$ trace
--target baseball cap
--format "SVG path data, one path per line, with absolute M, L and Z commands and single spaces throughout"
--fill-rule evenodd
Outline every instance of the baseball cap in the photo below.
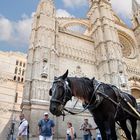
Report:
M 84 120 L 88 120 L 88 118 L 84 118 Z
M 44 115 L 45 117 L 45 115 L 49 115 L 48 112 L 45 112 Z

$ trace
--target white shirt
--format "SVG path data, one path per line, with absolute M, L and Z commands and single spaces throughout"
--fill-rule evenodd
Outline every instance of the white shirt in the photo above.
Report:
M 28 129 L 28 121 L 24 119 L 21 121 L 22 123 L 19 125 L 19 128 L 18 128 L 18 136 L 21 133 L 22 136 L 24 135 L 27 136 L 27 134 L 28 132 L 27 132 L 27 129 Z M 26 130 L 25 127 L 26 127 Z M 25 129 L 25 130 L 24 129 Z M 24 130 L 24 131 L 23 130 Z
M 69 128 L 67 128 L 67 135 L 68 133 L 71 137 L 72 133 L 71 131 L 73 130 L 73 134 L 74 136 L 74 132 L 75 132 L 73 127 Z

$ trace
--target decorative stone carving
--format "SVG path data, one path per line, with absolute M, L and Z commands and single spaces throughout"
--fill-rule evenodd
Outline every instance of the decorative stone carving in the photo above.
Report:
M 126 33 L 119 31 L 119 41 L 120 39 L 121 46 L 123 57 L 128 58 L 132 58 L 136 57 L 136 47 L 133 46 L 136 46 L 134 40 L 128 35 L 126 35 Z
M 127 72 L 128 72 L 132 74 L 140 77 L 140 69 L 134 68 L 136 67 L 130 66 L 128 64 L 127 68 Z
M 6 105 L 0 104 L 0 113 L 6 113 L 12 111 L 12 106 L 10 105 Z
M 2 73 L 0 73 L 0 84 L 2 84 L 7 83 L 8 79 L 6 75 Z
M 82 77 L 86 76 L 82 71 L 80 66 L 79 65 L 75 68 L 77 69 L 69 74 L 71 76 L 75 76 Z
M 124 75 L 122 71 L 120 74 L 119 72 L 119 79 L 121 88 L 122 87 L 126 87 L 127 83 L 126 77 Z
M 43 66 L 42 73 L 41 74 L 42 78 L 47 78 L 48 76 L 48 66 L 47 62 L 48 60 L 47 59 L 43 59 Z

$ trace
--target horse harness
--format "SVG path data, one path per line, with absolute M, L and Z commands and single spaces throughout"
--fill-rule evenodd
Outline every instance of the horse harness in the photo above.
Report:
M 105 98 L 96 93 L 100 93 L 104 92 L 104 90 L 101 82 L 98 82 L 98 81 L 94 79 L 93 84 L 95 90 L 93 91 L 92 95 L 88 104 L 86 103 L 83 104 L 84 109 L 77 113 L 75 112 L 73 112 L 69 110 L 64 107 L 64 110 L 69 113 L 73 115 L 79 114 L 83 112 L 88 109 L 92 108 L 93 109 L 97 108 L 101 103 L 103 100 Z M 96 98 L 95 102 L 91 104 L 92 101 L 94 96 L 96 97 Z M 68 84 L 67 85 L 68 87 Z
M 121 94 L 121 90 L 116 87 L 116 86 L 109 84 L 108 85 L 114 92 L 117 98 L 117 101 L 115 101 L 106 94 L 105 94 L 103 85 L 102 81 L 101 83 L 94 79 L 93 84 L 96 88 L 96 85 L 100 84 L 100 86 L 96 93 L 95 92 L 96 98 L 98 95 L 101 99 L 100 101 L 104 100 L 102 99 L 104 98 L 110 101 L 116 106 L 117 106 L 116 108 L 116 112 L 114 116 L 115 120 L 116 118 L 120 107 L 123 111 L 124 111 L 131 115 L 139 120 L 140 120 L 139 114 L 138 112 L 134 113 L 136 112 L 133 113 L 127 109 L 122 106 L 121 103 L 122 100 L 130 107 L 126 99 L 122 93 Z M 98 103 L 99 104 L 102 102 Z
M 106 99 L 110 101 L 115 105 L 117 106 L 116 112 L 114 118 L 116 118 L 119 108 L 123 109 L 124 111 L 128 113 L 134 117 L 138 119 L 140 119 L 139 117 L 128 110 L 122 106 L 120 102 L 122 101 L 120 100 L 125 100 L 123 101 L 127 102 L 126 100 L 121 93 L 121 92 L 116 86 L 109 84 L 108 84 L 112 89 L 114 92 L 117 98 L 117 102 L 115 101 L 107 95 L 105 94 L 104 90 L 103 83 L 98 81 L 94 79 L 93 80 L 93 86 L 95 90 L 93 91 L 92 95 L 88 104 L 86 103 L 83 104 L 84 109 L 79 112 L 73 112 L 69 110 L 64 107 L 64 110 L 69 113 L 73 115 L 79 114 L 83 112 L 88 109 L 92 109 L 93 110 L 95 109 L 102 103 L 103 99 Z M 67 89 L 69 89 L 71 94 L 71 99 L 72 97 L 72 92 L 69 86 L 67 81 L 66 81 L 67 83 L 65 89 L 69 88 Z M 96 99 L 94 103 L 92 103 L 93 97 L 95 96 Z

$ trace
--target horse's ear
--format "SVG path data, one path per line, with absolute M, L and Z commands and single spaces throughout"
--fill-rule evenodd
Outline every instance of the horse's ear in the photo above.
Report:
M 58 77 L 54 76 L 54 80 L 58 79 L 56 78 Z
M 90 80 L 94 81 L 95 79 L 95 77 L 94 77 Z
M 64 80 L 67 78 L 68 74 L 68 69 L 62 77 L 63 81 Z
M 52 96 L 52 88 L 50 88 L 49 93 L 50 96 Z

